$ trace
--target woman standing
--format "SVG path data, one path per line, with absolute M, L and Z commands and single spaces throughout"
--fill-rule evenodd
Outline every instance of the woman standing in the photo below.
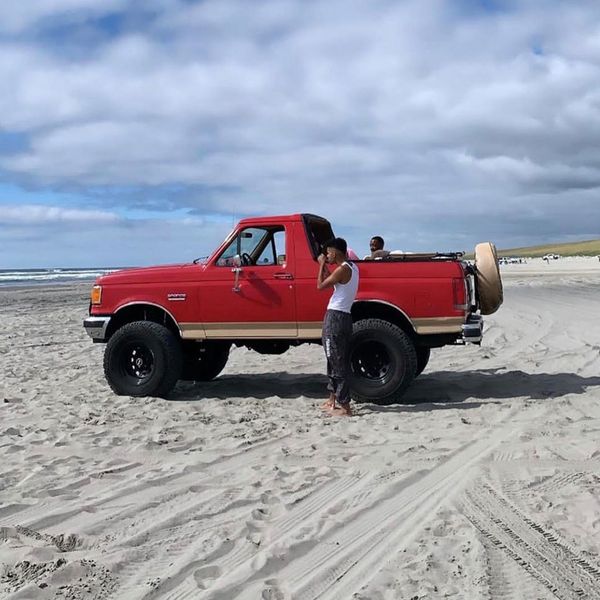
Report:
M 327 360 L 328 389 L 330 393 L 328 401 L 322 406 L 333 414 L 347 416 L 352 416 L 348 379 L 348 355 L 349 343 L 352 333 L 352 325 L 351 308 L 357 294 L 359 279 L 358 267 L 347 260 L 347 242 L 341 238 L 334 238 L 325 244 L 325 254 L 318 256 L 319 270 L 317 280 L 317 289 L 322 290 L 333 287 L 334 291 L 328 305 L 323 324 L 322 340 Z M 330 274 L 326 264 L 337 265 Z

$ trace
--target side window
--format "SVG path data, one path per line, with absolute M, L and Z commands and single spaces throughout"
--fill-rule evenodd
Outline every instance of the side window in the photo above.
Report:
M 270 232 L 266 229 L 260 228 L 248 228 L 240 232 L 240 255 L 249 255 L 252 259 L 253 264 L 256 264 L 256 260 L 262 249 L 265 243 L 267 243 Z
M 257 266 L 261 266 L 272 265 L 276 264 L 275 259 L 276 261 L 275 254 L 273 244 L 273 239 L 271 235 L 267 244 L 264 248 L 257 260 L 256 263 Z
M 216 266 L 232 266 L 236 255 L 240 256 L 244 265 L 263 266 L 281 264 L 285 261 L 285 233 L 284 229 L 262 228 L 245 228 L 231 242 L 216 261 Z
M 256 262 L 256 266 L 262 266 L 282 264 L 285 262 L 285 231 L 282 229 L 274 229 L 269 231 L 269 235 L 267 239 L 266 238 L 261 246 L 262 250 Z
M 223 252 L 217 260 L 216 263 L 217 266 L 232 266 L 235 255 L 238 254 L 239 241 L 239 237 L 236 236 Z
M 275 232 L 273 236 L 274 240 L 276 261 L 278 265 L 283 265 L 286 261 L 286 246 L 285 231 L 281 230 Z

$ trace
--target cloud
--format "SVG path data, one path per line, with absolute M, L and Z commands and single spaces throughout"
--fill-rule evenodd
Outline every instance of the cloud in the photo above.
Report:
M 18 206 L 11 205 L 2 207 L 0 214 L 0 238 L 2 242 L 2 252 L 0 256 L 0 269 L 15 266 L 27 268 L 62 266 L 84 267 L 89 266 L 126 266 L 145 265 L 168 262 L 189 262 L 198 257 L 207 255 L 219 245 L 231 227 L 231 223 L 202 217 L 166 218 L 122 218 L 111 212 L 93 210 L 69 209 L 53 206 L 34 205 Z
M 100 2 L 93 0 L 23 0 L 22 2 L 6 3 L 0 4 L 0 32 L 13 34 L 22 33 L 28 29 L 38 26 L 46 19 L 56 20 L 61 18 L 71 21 L 81 22 L 87 18 L 100 16 L 111 12 L 124 3 L 119 0 L 104 0 Z
M 174 209 L 199 216 L 210 213 L 236 215 L 306 211 L 323 213 L 334 220 L 340 229 L 365 239 L 384 226 L 400 246 L 452 245 L 494 235 L 502 245 L 522 236 L 589 235 L 600 186 L 600 91 L 600 18 L 587 2 L 505 2 L 492 12 L 473 3 L 421 0 L 363 2 L 280 0 L 207 0 L 200 2 L 169 0 L 146 2 L 37 1 L 0 8 L 5 37 L 0 36 L 0 129 L 24 141 L 0 157 L 3 179 L 35 189 L 77 190 L 86 206 L 123 215 L 133 208 Z M 75 52 L 61 53 L 61 42 L 44 33 L 60 25 L 68 31 L 93 30 L 103 33 Z M 117 14 L 124 25 L 112 30 L 100 18 Z M 573 202 L 587 219 L 561 209 Z
M 21 225 L 34 226 L 61 223 L 71 223 L 79 225 L 84 224 L 95 225 L 99 223 L 115 223 L 119 221 L 119 217 L 113 213 L 96 210 L 68 209 L 59 207 L 40 205 L 10 206 L 4 205 L 0 213 L 0 225 Z

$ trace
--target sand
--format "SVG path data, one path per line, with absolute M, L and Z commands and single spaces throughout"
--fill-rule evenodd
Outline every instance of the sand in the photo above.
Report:
M 600 598 L 600 263 L 595 259 L 564 259 L 548 266 L 541 261 L 503 267 L 506 304 L 488 320 L 483 347 L 450 347 L 434 351 L 429 367 L 410 389 L 403 406 L 358 405 L 353 419 L 333 419 L 317 408 L 324 398 L 324 362 L 320 346 L 302 346 L 278 358 L 236 349 L 221 378 L 207 385 L 179 384 L 171 400 L 120 398 L 110 392 L 102 375 L 102 345 L 93 345 L 80 325 L 87 309 L 87 286 L 0 290 L 0 599 L 303 599 L 522 598 Z

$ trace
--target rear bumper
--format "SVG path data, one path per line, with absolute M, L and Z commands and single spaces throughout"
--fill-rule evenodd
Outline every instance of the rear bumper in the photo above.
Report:
M 111 317 L 109 316 L 90 316 L 83 320 L 83 326 L 88 334 L 94 342 L 102 342 L 106 341 L 106 333 Z
M 483 337 L 483 318 L 479 315 L 470 315 L 465 324 L 462 325 L 462 339 L 466 342 L 476 344 L 480 344 Z

